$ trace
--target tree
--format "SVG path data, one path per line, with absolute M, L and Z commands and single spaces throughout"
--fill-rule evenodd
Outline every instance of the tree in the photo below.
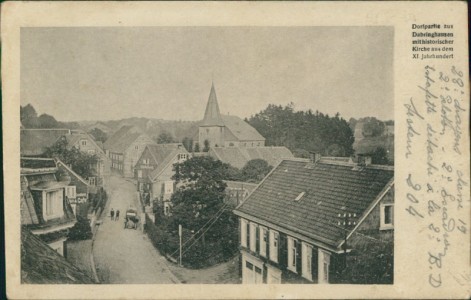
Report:
M 368 117 L 364 119 L 362 132 L 363 136 L 368 137 L 374 137 L 381 136 L 383 133 L 385 129 L 385 124 L 381 121 L 373 117 Z
M 53 116 L 47 114 L 43 114 L 38 117 L 39 125 L 40 128 L 57 128 L 59 127 L 59 123 L 57 121 Z
M 103 144 L 107 139 L 108 137 L 106 133 L 100 129 L 99 128 L 95 128 L 88 132 L 94 137 L 94 139 L 97 141 L 101 141 Z
M 27 106 L 20 106 L 20 118 L 22 125 L 26 128 L 35 128 L 39 127 L 39 123 L 37 113 L 33 106 L 30 104 L 25 105 Z
M 272 167 L 265 160 L 261 159 L 255 159 L 248 161 L 246 165 L 241 169 L 241 176 L 244 181 L 257 183 L 259 182 L 271 171 Z
M 92 155 L 82 152 L 74 147 L 69 149 L 67 140 L 63 136 L 52 146 L 47 148 L 44 154 L 45 157 L 55 158 L 59 159 L 67 165 L 71 166 L 72 170 L 85 179 L 87 179 L 95 174 L 95 169 L 93 168 L 97 165 L 98 158 L 96 155 Z
M 196 153 L 200 152 L 200 148 L 199 143 L 195 143 L 194 150 L 195 154 Z
M 210 147 L 210 144 L 208 140 L 206 140 L 205 139 L 204 144 L 203 152 L 208 152 Z
M 173 143 L 175 141 L 172 135 L 168 132 L 166 131 L 164 131 L 160 133 L 156 140 L 158 144 L 164 144 Z
M 387 151 L 382 147 L 378 147 L 373 151 L 375 152 L 371 153 L 372 163 L 375 164 L 385 165 L 390 164 L 390 163 L 387 156 Z
M 184 162 L 175 164 L 174 168 L 175 172 L 173 178 L 180 186 L 171 197 L 172 206 L 172 213 L 166 232 L 175 232 L 180 223 L 186 231 L 193 231 L 195 240 L 200 240 L 201 242 L 193 244 L 191 251 L 186 255 L 186 262 L 196 266 L 202 266 L 200 262 L 215 256 L 228 258 L 237 251 L 237 219 L 224 204 L 226 184 L 223 180 L 228 177 L 231 170 L 229 165 L 208 156 L 194 157 Z M 199 259 L 195 260 L 191 253 L 201 253 Z
M 338 113 L 331 117 L 320 112 L 311 110 L 305 111 L 295 111 L 293 102 L 285 106 L 278 106 L 271 104 L 264 110 L 249 118 L 247 122 L 253 126 L 260 134 L 266 138 L 266 144 L 269 146 L 284 146 L 291 150 L 303 155 L 303 150 L 309 152 L 317 152 L 325 155 L 348 156 L 353 154 L 353 143 L 354 141 L 353 132 L 346 120 L 340 117 Z

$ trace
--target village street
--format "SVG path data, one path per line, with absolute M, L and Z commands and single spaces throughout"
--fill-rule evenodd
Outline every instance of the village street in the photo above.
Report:
M 166 260 L 155 249 L 145 234 L 140 229 L 124 229 L 124 217 L 126 209 L 131 205 L 138 208 L 135 192 L 135 185 L 121 177 L 112 174 L 107 180 L 107 184 L 108 202 L 102 216 L 103 222 L 98 229 L 95 239 L 93 253 L 98 276 L 102 283 L 160 283 L 164 284 L 179 283 L 178 279 L 171 273 L 166 264 Z M 115 211 L 120 210 L 120 218 L 117 222 L 110 219 L 110 211 L 112 207 Z

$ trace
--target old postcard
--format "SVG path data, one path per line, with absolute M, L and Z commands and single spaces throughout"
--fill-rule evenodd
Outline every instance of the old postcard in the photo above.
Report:
M 5 2 L 1 6 L 2 74 L 7 296 L 11 299 L 176 299 L 469 298 L 471 294 L 470 243 L 469 77 L 466 2 L 76 2 Z

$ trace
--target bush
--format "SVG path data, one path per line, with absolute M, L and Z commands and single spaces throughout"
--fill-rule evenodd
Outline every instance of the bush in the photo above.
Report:
M 80 216 L 77 216 L 77 221 L 75 225 L 69 230 L 68 238 L 71 240 L 84 240 L 91 239 L 93 235 L 89 221 L 87 219 Z

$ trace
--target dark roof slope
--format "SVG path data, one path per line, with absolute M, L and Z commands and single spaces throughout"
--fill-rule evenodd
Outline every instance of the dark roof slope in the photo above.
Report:
M 21 129 L 20 134 L 20 149 L 21 155 L 28 156 L 35 156 L 43 154 L 46 150 L 46 148 L 52 146 L 61 136 L 65 135 L 70 134 L 70 129 Z
M 104 144 L 104 148 L 113 152 L 119 153 L 123 153 L 137 138 L 144 134 L 145 134 L 142 130 L 135 126 L 129 125 L 124 125 L 116 132 L 112 136 L 108 138 Z
M 21 283 L 38 284 L 92 284 L 96 283 L 95 281 L 52 249 L 46 244 L 27 230 L 23 228 L 21 234 Z
M 284 160 L 269 174 L 255 191 L 234 212 L 241 212 L 298 233 L 333 247 L 337 247 L 343 241 L 345 230 L 337 224 L 340 221 L 338 215 L 346 211 L 350 213 L 356 213 L 358 220 L 393 178 L 394 174 L 393 169 L 380 166 L 357 167 L 353 164 L 340 162 L 329 163 L 321 161 L 314 164 L 307 160 Z
M 225 139 L 228 140 L 234 140 L 230 137 L 235 136 L 238 141 L 264 141 L 265 139 L 258 131 L 246 122 L 240 118 L 236 116 L 230 115 L 222 115 L 222 119 L 226 128 Z
M 152 171 L 149 177 L 153 182 L 157 178 L 166 167 L 172 162 L 174 157 L 178 154 L 189 154 L 187 150 L 183 146 L 181 143 L 177 143 L 173 144 L 165 144 L 149 145 L 147 146 L 151 152 L 155 159 L 157 163 L 157 167 Z

